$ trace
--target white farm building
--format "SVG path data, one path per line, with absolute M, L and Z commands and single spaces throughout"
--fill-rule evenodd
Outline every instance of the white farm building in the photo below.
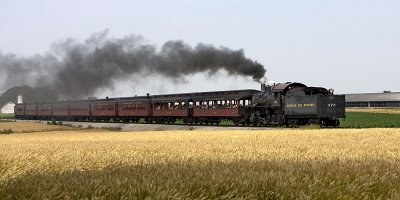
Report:
M 15 104 L 14 103 L 10 101 L 11 102 L 9 102 L 5 104 L 1 107 L 0 113 L 14 113 L 14 108 Z

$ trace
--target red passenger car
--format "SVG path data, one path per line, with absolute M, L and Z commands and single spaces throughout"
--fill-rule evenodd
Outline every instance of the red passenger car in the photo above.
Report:
M 252 95 L 258 92 L 257 90 L 237 90 L 235 91 L 222 91 L 212 92 L 196 93 L 193 99 L 194 102 L 193 117 L 196 123 L 214 123 L 219 124 L 221 121 L 221 119 L 231 119 L 236 124 L 244 120 L 245 116 L 245 107 L 251 103 Z
M 38 104 L 38 119 L 52 119 L 52 104 L 50 103 L 41 103 L 43 104 Z
M 69 102 L 57 102 L 52 105 L 53 117 L 54 119 L 65 120 L 69 119 Z
M 101 120 L 108 121 L 111 119 L 116 120 L 116 116 L 118 116 L 118 114 L 117 101 L 113 100 L 107 100 L 99 100 L 91 102 L 91 114 L 92 120 L 100 121 Z
M 73 121 L 82 121 L 89 120 L 90 118 L 90 102 L 88 101 L 72 101 L 68 103 L 70 104 L 69 105 L 70 119 Z
M 15 117 L 18 119 L 23 118 L 25 115 L 25 105 L 23 104 L 16 104 L 14 108 Z
M 150 101 L 146 98 L 127 98 L 125 99 L 120 99 L 118 102 L 118 113 L 119 119 L 125 122 L 134 121 L 132 122 L 137 122 L 142 118 L 146 119 L 145 120 L 145 121 L 149 121 L 151 117 L 151 106 Z
M 25 115 L 27 119 L 37 119 L 38 112 L 38 108 L 37 104 L 26 104 L 25 107 Z
M 178 119 L 183 119 L 185 120 L 191 116 L 189 109 L 189 102 L 190 94 L 179 94 L 175 95 L 161 95 L 153 96 L 152 101 L 152 112 L 153 120 L 157 123 L 165 123 L 165 122 L 169 123 L 173 123 Z

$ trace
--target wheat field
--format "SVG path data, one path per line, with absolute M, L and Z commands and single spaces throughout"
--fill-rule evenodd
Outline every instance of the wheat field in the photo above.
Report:
M 11 121 L 9 122 L 5 121 L 7 122 L 0 122 L 0 130 L 5 130 L 10 129 L 14 132 L 19 133 L 26 133 L 39 132 L 58 131 L 73 130 L 76 128 L 66 126 L 50 125 L 49 125 L 39 122 L 33 123 L 35 122 L 21 121 L 15 122 Z
M 320 199 L 324 198 L 341 199 L 359 199 L 400 198 L 400 129 L 332 129 L 314 130 L 272 129 L 260 131 L 167 131 L 141 132 L 67 131 L 37 133 L 16 133 L 8 135 L 0 135 L 0 199 L 161 199 L 238 199 Z

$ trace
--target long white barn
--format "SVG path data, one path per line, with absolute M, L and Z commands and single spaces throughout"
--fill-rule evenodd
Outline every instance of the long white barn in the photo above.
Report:
M 347 94 L 345 95 L 346 101 L 346 107 L 400 107 L 400 92 L 393 92 L 391 93 L 371 93 L 351 94 Z

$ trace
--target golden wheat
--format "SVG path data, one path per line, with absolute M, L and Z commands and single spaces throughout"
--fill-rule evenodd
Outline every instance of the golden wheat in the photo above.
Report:
M 30 132 L 38 132 L 53 131 L 57 131 L 72 130 L 75 128 L 71 127 L 56 125 L 48 125 L 41 122 L 33 123 L 35 122 L 0 122 L 0 131 L 10 129 L 14 132 L 20 133 L 23 132 L 27 133 Z
M 249 131 L 203 131 L 105 132 L 72 131 L 0 135 L 0 198 L 25 199 L 83 198 L 118 199 L 170 198 L 175 199 L 195 198 L 199 199 L 220 198 L 224 199 L 239 198 L 298 198 L 302 199 L 319 198 L 400 198 L 400 129 L 344 129 L 300 130 L 285 129 L 281 130 Z

